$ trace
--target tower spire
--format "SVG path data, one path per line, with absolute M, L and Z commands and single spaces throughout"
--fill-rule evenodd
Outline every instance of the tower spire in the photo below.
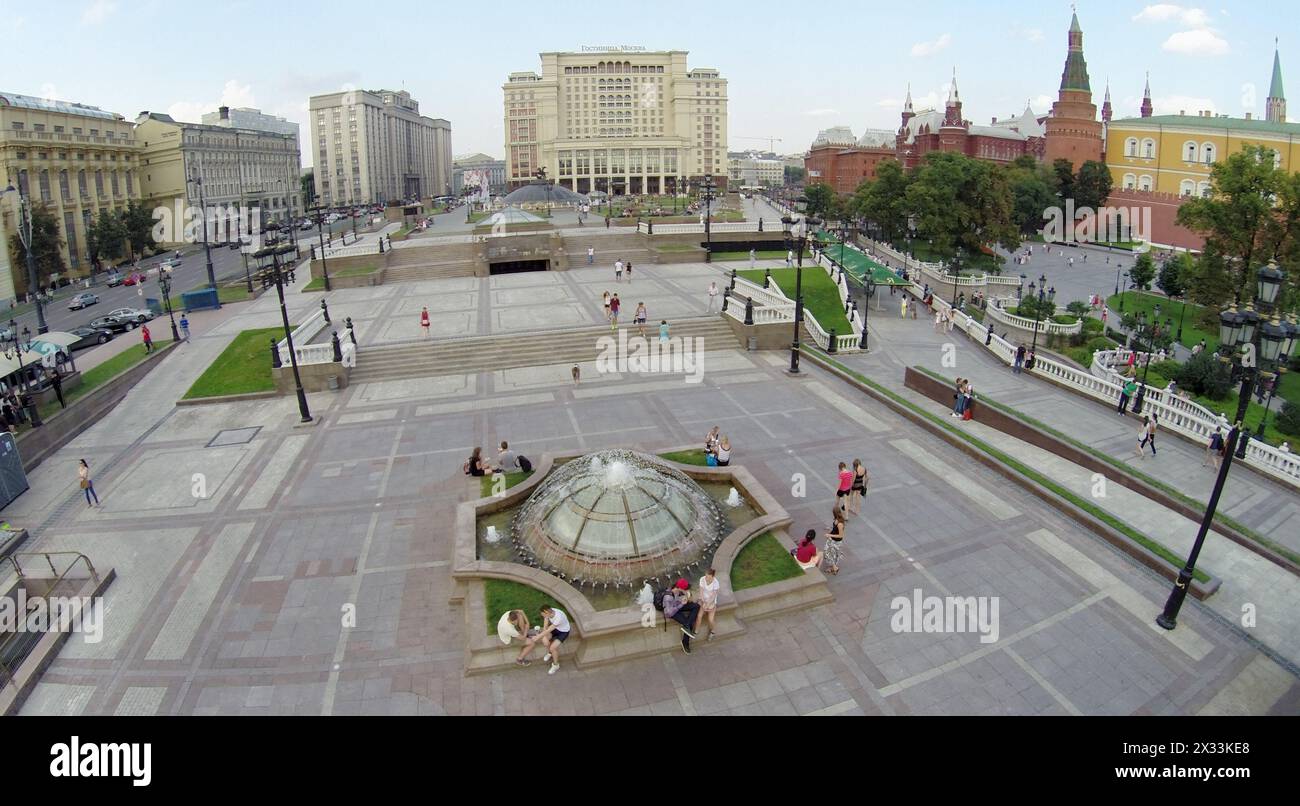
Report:
M 1101 116 L 1104 123 L 1109 123 L 1113 115 L 1113 111 L 1108 79 L 1107 79 L 1104 99 L 1101 111 Z
M 1141 117 L 1146 118 L 1152 117 L 1153 109 L 1149 79 L 1149 71 L 1146 72 L 1146 82 L 1144 90 L 1144 96 L 1141 108 Z
M 907 88 L 904 110 L 906 112 L 913 112 L 913 103 L 911 94 L 910 89 L 910 83 L 909 81 Z
M 1286 122 L 1286 101 L 1283 87 L 1278 46 L 1278 41 L 1275 37 L 1275 49 L 1269 94 L 1266 103 L 1266 118 L 1269 122 L 1280 123 Z

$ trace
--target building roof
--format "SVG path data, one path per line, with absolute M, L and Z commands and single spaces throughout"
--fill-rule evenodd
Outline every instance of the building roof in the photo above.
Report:
M 968 132 L 972 136 L 980 136 L 1019 141 L 1026 141 L 1029 139 L 1028 135 L 1012 129 L 995 126 L 971 125 Z
M 857 138 L 848 126 L 836 126 L 819 132 L 812 145 L 812 149 L 828 145 L 852 146 L 856 144 Z
M 857 145 L 862 148 L 893 148 L 896 143 L 896 132 L 891 130 L 877 129 L 867 129 L 858 140 Z
M 0 106 L 8 106 L 16 108 L 22 108 L 109 120 L 124 121 L 124 117 L 116 113 L 108 112 L 96 107 L 76 103 L 46 99 L 12 93 L 0 93 Z
M 504 161 L 483 153 L 471 153 L 469 154 L 464 154 L 453 157 L 453 165 L 458 166 L 464 164 L 476 164 L 486 162 L 504 162 Z
M 1270 98 L 1285 98 L 1283 87 L 1279 54 L 1276 48 L 1275 50 L 1273 66 L 1269 95 Z
M 1128 118 L 1113 120 L 1110 124 L 1111 128 L 1154 126 L 1213 129 L 1255 133 L 1300 136 L 1300 123 L 1276 123 L 1261 119 L 1249 119 L 1226 117 L 1211 117 L 1180 115 L 1161 115 L 1159 116 Z
M 930 132 L 936 132 L 942 125 L 945 117 L 943 112 L 932 109 L 924 109 L 917 113 L 907 121 L 904 139 L 904 144 L 910 144 L 914 142 L 916 136 L 924 126 L 928 125 Z
M 1032 109 L 1028 104 L 1024 110 L 1019 116 L 1001 120 L 996 120 L 992 123 L 992 127 L 1017 131 L 1027 137 L 1033 137 L 1042 138 L 1046 136 L 1045 122 Z

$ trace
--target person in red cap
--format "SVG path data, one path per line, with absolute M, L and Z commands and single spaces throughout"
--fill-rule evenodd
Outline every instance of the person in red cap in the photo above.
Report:
M 663 599 L 663 611 L 666 618 L 671 618 L 679 623 L 683 634 L 682 645 L 686 655 L 691 653 L 690 640 L 696 636 L 694 631 L 700 610 L 700 605 L 690 600 L 689 583 L 685 578 L 679 578 L 672 589 L 666 592 Z

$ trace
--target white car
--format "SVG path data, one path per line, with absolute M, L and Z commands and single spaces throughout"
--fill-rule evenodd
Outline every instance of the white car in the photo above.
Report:
M 123 321 L 133 321 L 139 324 L 142 324 L 156 317 L 151 311 L 142 309 L 124 308 L 120 308 L 109 312 L 107 315 Z

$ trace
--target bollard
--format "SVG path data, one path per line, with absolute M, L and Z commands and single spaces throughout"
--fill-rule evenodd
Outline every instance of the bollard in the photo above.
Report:
M 747 297 L 746 302 L 744 325 L 754 325 L 753 316 L 753 303 L 751 297 Z
M 829 345 L 827 351 L 829 353 L 837 353 L 837 348 L 836 344 L 837 342 L 836 331 L 832 328 L 829 332 Z
M 342 363 L 342 354 L 340 340 L 337 331 L 333 331 L 332 334 L 331 340 L 333 351 L 333 358 L 334 362 Z
M 272 364 L 273 368 L 280 368 L 282 365 L 280 354 L 275 339 L 272 337 L 270 344 L 272 355 Z
M 730 279 L 730 283 L 729 288 L 734 291 L 735 286 L 737 277 L 737 269 L 733 268 Z
M 764 282 L 763 287 L 766 289 L 770 288 L 771 283 L 771 279 L 770 268 L 765 270 Z
M 731 292 L 730 288 L 724 288 L 723 293 L 723 300 L 721 310 L 723 313 L 727 312 L 728 308 L 729 299 Z
M 322 311 L 325 322 L 328 324 L 332 323 L 329 313 L 326 301 L 325 299 L 322 299 L 320 303 L 320 307 Z
M 356 346 L 357 342 L 355 335 L 354 326 L 351 317 L 347 317 L 345 321 L 346 327 L 349 333 L 350 338 L 353 345 Z

